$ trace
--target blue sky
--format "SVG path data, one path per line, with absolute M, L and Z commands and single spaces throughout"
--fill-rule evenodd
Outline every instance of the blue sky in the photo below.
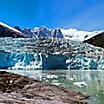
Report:
M 104 29 L 104 0 L 0 0 L 0 21 L 8 24 L 12 26 L 19 25 L 21 28 L 28 27 L 32 28 L 41 26 L 45 26 L 49 28 L 56 28 L 54 27 L 63 28 L 76 28 L 78 29 L 91 31 L 94 30 L 100 30 Z

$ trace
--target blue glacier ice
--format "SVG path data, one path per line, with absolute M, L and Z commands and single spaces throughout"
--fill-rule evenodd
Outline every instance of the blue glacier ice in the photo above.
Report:
M 14 69 L 38 69 L 36 68 L 41 69 L 97 69 L 98 67 L 98 61 L 95 59 L 94 59 L 87 57 L 80 55 L 82 56 L 74 56 L 76 57 L 67 56 L 59 54 L 46 54 L 36 53 L 32 54 L 28 53 L 21 53 L 13 52 L 9 53 L 11 52 L 0 51 L 0 69 L 11 69 L 9 68 Z
M 29 69 L 33 68 L 34 69 L 38 68 L 45 69 L 59 69 L 57 68 L 61 69 L 62 68 L 67 69 L 66 58 L 68 57 L 58 54 L 60 55 L 50 55 L 52 54 L 46 55 L 40 53 L 40 54 L 35 53 L 37 54 L 33 53 L 35 54 L 23 53 L 18 53 L 14 52 L 10 53 L 9 52 L 1 51 L 0 54 L 0 68 L 3 69 L 1 68 L 5 69 L 9 68 L 18 69 L 25 69 L 29 68 Z
M 42 55 L 42 65 L 43 69 L 67 69 L 68 65 L 66 62 L 66 59 L 69 58 L 65 56 L 60 54 L 49 54 L 47 55 Z
M 74 69 L 82 70 L 91 69 L 104 69 L 104 49 L 96 47 L 86 44 L 78 42 L 61 40 L 55 39 L 57 40 L 47 39 L 36 40 L 27 38 L 23 39 L 5 38 L 0 38 L 0 69 Z M 54 43 L 51 43 L 51 40 L 54 41 Z M 55 44 L 59 43 L 60 43 L 59 45 L 55 45 Z M 58 41 L 59 42 L 55 42 L 56 41 Z

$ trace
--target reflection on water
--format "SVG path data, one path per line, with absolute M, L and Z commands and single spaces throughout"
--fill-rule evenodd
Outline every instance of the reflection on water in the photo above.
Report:
M 7 70 L 10 72 L 16 73 L 30 77 L 36 79 L 40 80 L 47 83 L 50 83 L 66 87 L 71 88 L 71 89 L 79 92 L 79 91 L 91 95 L 90 101 L 89 104 L 104 104 L 104 71 L 80 71 L 64 70 L 57 70 L 53 71 L 47 70 Z

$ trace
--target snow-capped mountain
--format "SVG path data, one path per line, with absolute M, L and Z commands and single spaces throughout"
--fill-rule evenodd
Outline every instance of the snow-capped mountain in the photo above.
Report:
M 41 27 L 39 28 L 35 28 L 31 31 L 35 34 L 36 37 L 50 37 L 59 38 L 63 38 L 71 40 L 84 41 L 89 39 L 102 32 L 104 31 L 94 31 L 90 32 L 86 31 L 82 31 L 75 29 L 49 29 L 45 27 Z
M 31 30 L 28 28 L 22 29 L 18 26 L 12 27 L 5 24 L 1 22 L 0 23 L 0 37 L 31 37 L 29 38 L 34 37 L 38 38 L 43 37 L 47 37 L 60 38 L 64 38 L 70 40 L 84 41 L 89 39 L 99 34 L 100 33 L 104 32 L 102 31 L 94 31 L 90 32 L 86 31 L 82 31 L 75 29 L 69 28 L 71 29 L 61 29 L 57 28 L 53 29 L 49 29 L 43 26 L 44 27 L 35 28 L 32 30 Z
M 50 37 L 59 38 L 63 38 L 63 34 L 64 35 L 61 31 L 61 29 L 49 29 L 45 27 L 41 27 L 39 28 L 35 28 L 31 31 L 35 34 L 36 37 Z
M 82 41 L 89 39 L 102 32 L 104 31 L 94 31 L 90 32 L 86 31 L 82 31 L 75 29 L 61 29 L 62 33 L 64 34 L 64 38 L 67 39 L 73 40 Z

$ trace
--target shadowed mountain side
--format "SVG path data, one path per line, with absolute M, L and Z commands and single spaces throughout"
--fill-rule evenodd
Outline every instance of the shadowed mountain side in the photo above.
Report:
M 19 38 L 23 37 L 21 38 L 29 37 L 29 36 L 25 34 L 14 28 L 8 26 L 8 25 L 1 23 L 0 24 L 0 37 L 8 37 Z
M 100 33 L 87 40 L 83 41 L 86 43 L 92 44 L 92 45 L 104 48 L 104 32 L 103 32 L 101 33 Z

